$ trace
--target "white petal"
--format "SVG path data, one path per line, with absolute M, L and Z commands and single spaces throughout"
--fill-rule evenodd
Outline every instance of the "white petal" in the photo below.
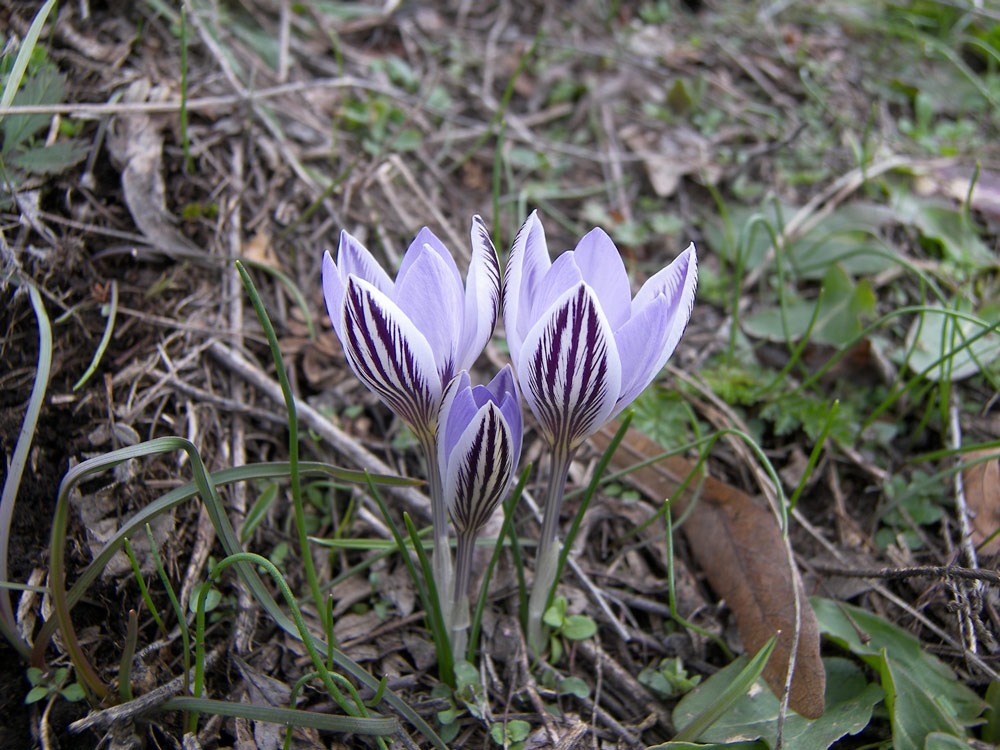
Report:
M 464 369 L 471 366 L 487 344 L 494 331 L 499 313 L 500 299 L 500 267 L 495 248 L 480 215 L 473 216 L 471 231 L 472 253 L 465 288 L 465 309 L 462 337 L 458 352 L 457 368 Z
M 426 339 L 401 310 L 384 294 L 367 282 L 351 277 L 348 281 L 343 309 L 344 349 L 351 367 L 359 378 L 418 433 L 432 433 L 436 426 L 442 388 L 433 353 Z
M 697 286 L 697 258 L 694 244 L 692 242 L 673 262 L 646 281 L 634 298 L 631 309 L 633 316 L 654 297 L 659 294 L 663 294 L 669 298 L 681 300 L 682 296 L 689 307 L 693 305 L 694 293 Z
M 583 282 L 560 297 L 547 317 L 536 324 L 525 337 L 518 365 L 519 379 L 524 397 L 540 424 L 543 433 L 552 444 L 572 448 L 603 425 L 612 411 L 619 395 L 622 376 L 620 360 L 613 334 L 591 289 Z
M 528 316 L 531 321 L 537 321 L 544 317 L 558 299 L 570 289 L 574 288 L 584 279 L 580 270 L 575 261 L 574 252 L 568 251 L 558 256 L 534 287 L 532 291 L 531 300 Z
M 533 211 L 527 218 L 516 236 L 509 255 L 504 275 L 502 301 L 506 339 L 513 361 L 519 361 L 519 354 L 524 338 L 532 323 L 529 312 L 534 289 L 543 275 L 551 265 L 544 233 L 537 211 Z
M 326 308 L 338 338 L 342 340 L 343 301 L 345 291 L 344 284 L 337 268 L 328 250 L 323 254 L 322 265 L 322 284 Z
M 409 246 L 405 253 L 395 280 L 397 286 L 401 283 L 408 273 L 411 266 L 424 250 L 428 248 L 444 262 L 456 286 L 461 286 L 461 278 L 453 257 L 440 239 L 427 227 L 423 227 Z
M 612 416 L 616 415 L 636 398 L 649 384 L 663 366 L 660 359 L 669 338 L 670 328 L 666 323 L 669 304 L 662 295 L 653 299 L 643 310 L 615 332 L 615 338 L 622 364 L 623 375 L 620 394 Z

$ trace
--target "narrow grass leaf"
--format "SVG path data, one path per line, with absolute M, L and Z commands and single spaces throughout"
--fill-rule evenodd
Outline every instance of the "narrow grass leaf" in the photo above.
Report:
M 0 109 L 10 106 L 20 85 L 45 22 L 55 4 L 55 0 L 46 0 L 35 16 L 21 44 L 8 77 L 4 90 L 0 96 Z
M 52 336 L 48 317 L 40 294 L 35 286 L 29 284 L 27 288 L 37 323 L 39 339 L 39 351 L 34 380 L 25 415 L 0 495 L 0 584 L 8 582 L 8 571 L 7 564 L 11 524 L 16 497 L 24 469 L 26 465 L 38 418 L 48 384 L 52 355 Z M 30 650 L 17 633 L 15 619 L 8 592 L 5 587 L 0 593 L 0 631 L 14 648 L 24 657 L 28 656 Z
M 86 383 L 96 370 L 110 341 L 115 324 L 118 306 L 118 288 L 116 280 L 112 280 L 111 283 L 106 324 L 100 341 L 89 366 L 83 374 L 72 387 L 73 392 L 77 390 Z
M 50 556 L 52 598 L 55 616 L 46 622 L 36 639 L 32 659 L 33 666 L 44 666 L 46 646 L 57 628 L 61 631 L 69 654 L 80 677 L 92 691 L 102 696 L 108 693 L 107 687 L 90 665 L 78 641 L 69 613 L 70 605 L 77 603 L 124 538 L 143 525 L 133 519 L 124 525 L 88 567 L 69 593 L 65 590 L 65 553 L 69 489 L 83 477 L 103 471 L 131 458 L 183 450 L 189 458 L 194 476 L 194 491 L 189 485 L 173 491 L 154 503 L 157 512 L 162 512 L 198 495 L 202 497 L 223 548 L 229 555 L 242 552 L 238 538 L 214 489 L 216 483 L 288 475 L 288 464 L 241 467 L 218 472 L 215 483 L 211 480 L 194 445 L 180 437 L 164 437 L 118 450 L 83 462 L 67 472 L 60 485 L 54 518 Z M 240 563 L 235 566 L 238 574 L 277 626 L 294 637 L 298 637 L 298 628 L 280 608 L 259 577 L 253 565 Z M 404 701 L 391 691 L 386 691 L 385 700 L 427 738 L 439 750 L 448 750 L 432 727 Z M 332 661 L 361 683 L 376 691 L 381 684 L 369 672 L 338 650 L 331 649 Z M 320 464 L 308 464 L 302 468 L 340 477 L 340 470 Z M 150 518 L 155 516 L 148 507 L 136 514 Z
M 391 735 L 400 728 L 395 718 L 369 718 L 336 716 L 303 710 L 270 706 L 259 706 L 205 698 L 185 697 L 176 697 L 167 701 L 159 709 L 163 711 L 189 711 L 268 722 L 290 726 L 306 727 L 333 732 L 385 736 Z

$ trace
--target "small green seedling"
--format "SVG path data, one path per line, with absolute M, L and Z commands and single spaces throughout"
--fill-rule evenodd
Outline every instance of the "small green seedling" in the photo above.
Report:
M 480 720 L 484 719 L 485 693 L 478 670 L 468 661 L 459 661 L 454 666 L 456 685 L 454 690 L 444 683 L 439 683 L 432 689 L 431 696 L 435 698 L 443 698 L 449 702 L 449 708 L 438 712 L 436 716 L 441 727 L 439 735 L 445 743 L 450 743 L 457 735 L 460 728 L 459 720 L 467 713 Z
M 490 735 L 496 744 L 510 750 L 519 750 L 524 746 L 524 742 L 530 733 L 531 726 L 528 722 L 521 720 L 512 720 L 505 723 L 495 723 L 490 728 Z
M 35 703 L 56 694 L 60 695 L 69 702 L 76 702 L 86 698 L 84 688 L 77 682 L 65 684 L 69 674 L 69 667 L 63 667 L 47 672 L 35 667 L 29 667 L 26 675 L 32 686 L 24 700 L 25 704 Z
M 597 629 L 596 623 L 590 618 L 584 615 L 566 615 L 567 603 L 565 597 L 557 597 L 546 611 L 542 621 L 552 629 L 550 636 L 550 660 L 557 663 L 564 653 L 563 639 L 574 641 L 584 640 L 593 636 Z
M 699 684 L 701 680 L 701 675 L 689 676 L 680 657 L 662 659 L 657 668 L 645 668 L 638 675 L 639 682 L 649 688 L 660 697 L 669 698 L 685 694 Z

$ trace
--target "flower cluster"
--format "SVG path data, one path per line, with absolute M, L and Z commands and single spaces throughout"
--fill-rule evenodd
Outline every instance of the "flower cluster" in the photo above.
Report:
M 510 252 L 501 289 L 499 260 L 481 218 L 472 218 L 472 255 L 464 286 L 454 258 L 430 230 L 423 228 L 408 248 L 394 282 L 356 239 L 343 231 L 336 263 L 327 252 L 323 259 L 323 288 L 328 312 L 351 367 L 360 380 L 413 429 L 425 452 L 432 508 L 435 582 L 444 591 L 441 606 L 454 637 L 463 638 L 468 616 L 467 589 L 474 540 L 511 486 L 523 439 L 519 388 L 552 452 L 552 467 L 528 613 L 531 643 L 537 647 L 541 640 L 542 616 L 555 580 L 559 548 L 556 534 L 568 467 L 581 443 L 632 402 L 662 368 L 676 346 L 691 315 L 697 281 L 697 260 L 693 244 L 644 284 L 633 299 L 627 273 L 616 246 L 603 230 L 596 228 L 552 262 L 541 223 L 534 211 L 519 230 Z M 501 307 L 511 362 L 486 386 L 473 386 L 468 371 L 492 335 Z M 447 513 L 456 528 L 457 548 L 454 576 L 445 519 Z

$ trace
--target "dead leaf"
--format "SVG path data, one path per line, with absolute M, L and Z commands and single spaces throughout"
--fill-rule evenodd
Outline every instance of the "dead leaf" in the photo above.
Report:
M 641 158 L 652 187 L 658 197 L 667 197 L 674 193 L 682 177 L 688 175 L 705 175 L 709 183 L 714 183 L 721 177 L 721 168 L 714 163 L 712 145 L 705 137 L 693 130 L 682 128 L 663 129 L 655 138 L 643 132 L 636 126 L 626 126 L 621 133 L 621 137 L 632 151 Z
M 402 617 L 407 617 L 414 611 L 415 603 L 415 590 L 407 568 L 403 565 L 398 565 L 391 574 L 380 576 L 375 586 L 376 592 L 390 601 L 397 609 Z
M 994 456 L 990 460 L 971 466 L 963 471 L 962 476 L 966 502 L 970 512 L 972 528 L 972 543 L 977 546 L 981 544 L 1000 528 L 1000 459 L 995 448 L 963 453 L 963 461 L 970 461 L 987 456 Z M 1000 537 L 996 537 L 977 551 L 983 555 L 991 555 L 1000 552 Z
M 206 255 L 174 227 L 175 219 L 167 209 L 165 184 L 161 174 L 164 131 L 168 122 L 163 118 L 139 112 L 116 116 L 113 127 L 109 130 L 108 147 L 114 161 L 122 167 L 121 179 L 125 200 L 135 224 L 153 247 L 171 257 L 202 257 Z M 123 99 L 125 103 L 138 103 L 168 99 L 172 95 L 163 87 L 152 87 L 149 79 L 139 79 L 132 82 Z
M 1000 218 L 1000 172 L 988 169 L 979 169 L 971 165 L 955 164 L 949 161 L 942 166 L 929 168 L 925 173 L 916 175 L 915 188 L 920 195 L 945 195 L 960 203 L 968 203 L 971 208 L 994 218 Z
M 279 707 L 288 706 L 292 689 L 285 683 L 261 672 L 234 654 L 232 657 L 247 686 L 245 701 L 252 705 L 273 706 Z M 278 750 L 283 744 L 284 729 L 276 724 L 260 721 L 253 721 L 254 742 L 258 750 Z
M 242 251 L 245 258 L 280 270 L 284 270 L 280 261 L 274 249 L 270 232 L 266 229 L 261 229 L 248 241 L 245 244 Z
M 795 627 L 795 589 L 802 604 L 795 672 L 791 686 L 790 707 L 803 716 L 815 719 L 823 714 L 826 674 L 821 661 L 818 624 L 804 592 L 797 570 L 789 564 L 779 524 L 769 509 L 740 490 L 710 477 L 704 479 L 699 497 L 682 527 L 691 549 L 714 591 L 727 602 L 734 614 L 744 648 L 755 653 L 776 631 L 780 636 L 763 675 L 775 695 L 782 694 Z M 676 455 L 629 474 L 629 480 L 653 498 L 670 498 L 695 465 Z M 636 429 L 630 429 L 611 462 L 615 469 L 622 469 L 663 452 L 661 447 Z M 689 488 L 683 495 L 673 498 L 672 513 L 678 516 L 690 508 L 694 488 Z M 613 422 L 591 439 L 600 450 L 606 448 L 618 425 Z

